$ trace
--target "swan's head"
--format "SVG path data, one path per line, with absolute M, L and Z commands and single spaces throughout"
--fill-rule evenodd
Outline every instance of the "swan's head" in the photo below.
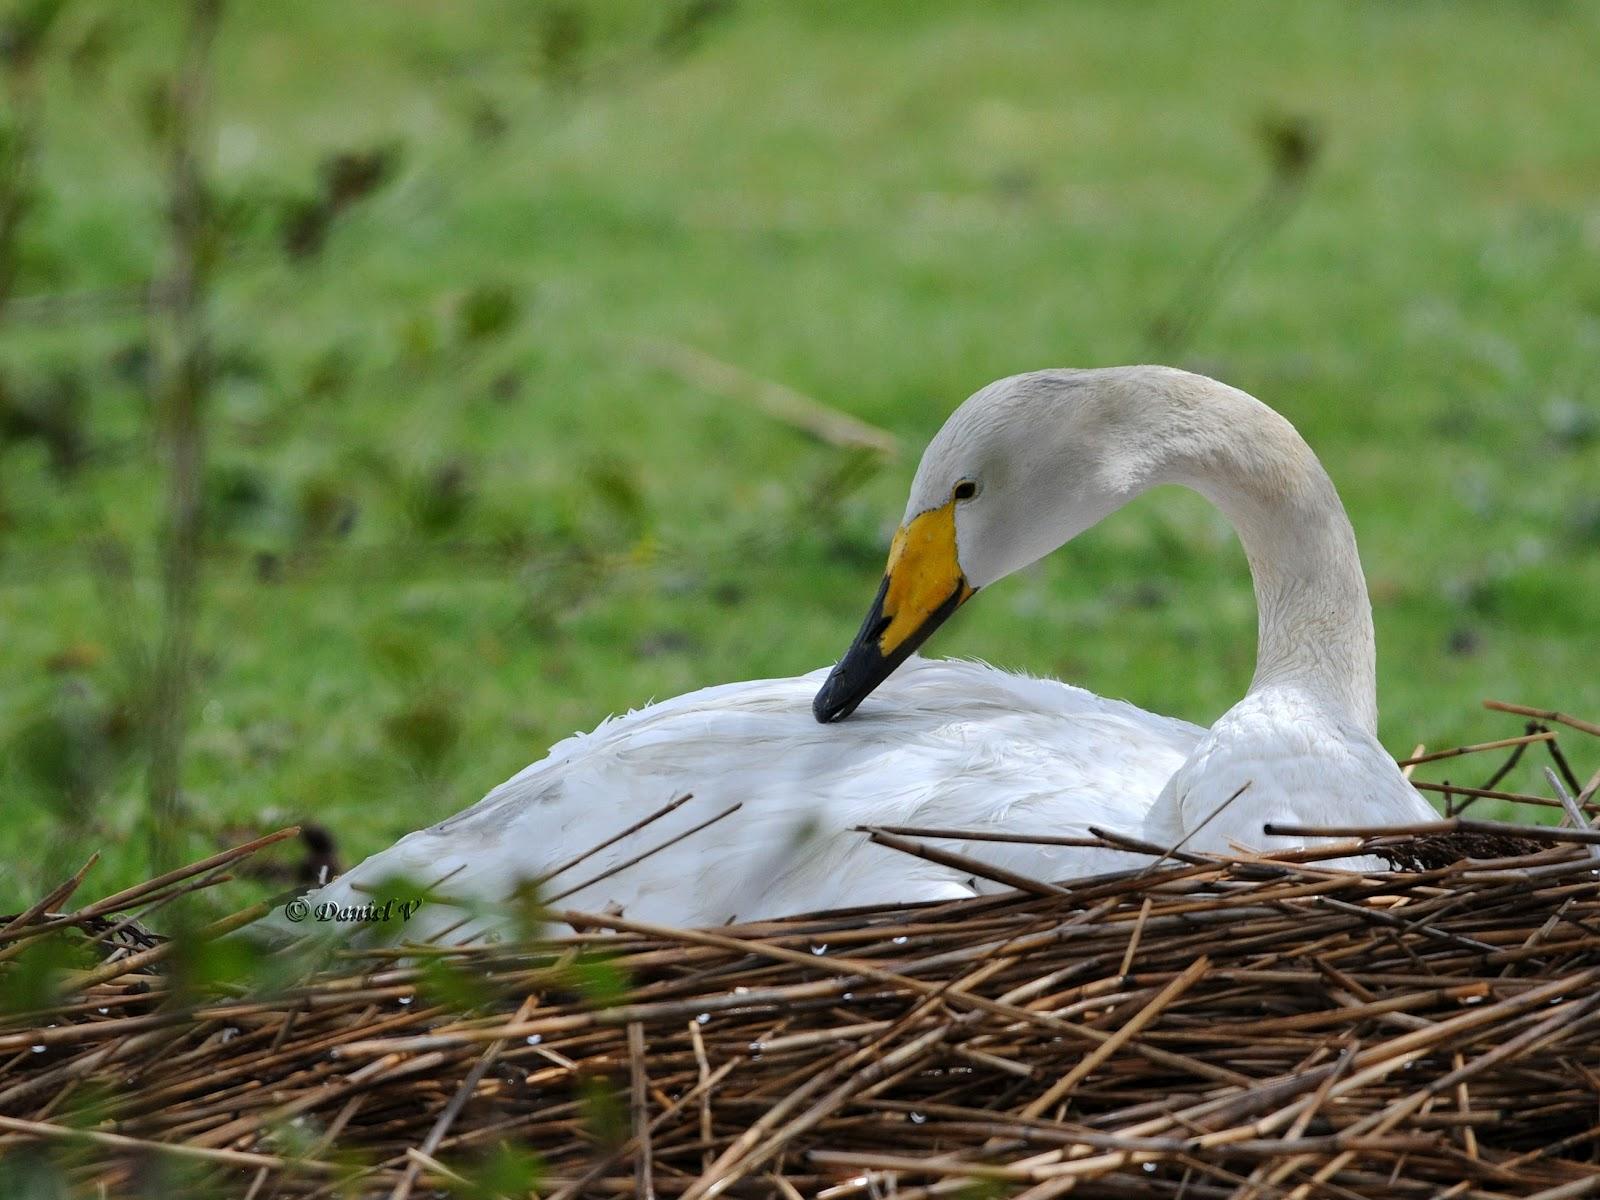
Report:
M 980 588 L 1034 562 L 1115 510 L 1148 484 L 1152 453 L 1148 437 L 1151 394 L 1160 395 L 1171 378 L 1195 378 L 1164 368 L 1119 368 L 1106 370 L 1036 372 L 997 381 L 970 397 L 948 420 L 926 450 L 915 475 L 904 517 L 892 542 L 886 572 L 876 598 L 856 638 L 814 699 L 813 712 L 821 723 L 843 719 Z

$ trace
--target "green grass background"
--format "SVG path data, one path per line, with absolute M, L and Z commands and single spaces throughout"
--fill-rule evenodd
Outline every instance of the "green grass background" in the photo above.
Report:
M 467 804 L 564 735 L 623 709 L 716 681 L 804 672 L 838 656 L 870 598 L 917 453 L 955 403 L 994 377 L 1031 368 L 1144 360 L 1150 322 L 1267 181 L 1263 121 L 1309 118 L 1324 150 L 1299 209 L 1231 274 L 1179 361 L 1253 392 L 1294 420 L 1335 476 L 1358 532 L 1377 610 L 1383 739 L 1397 753 L 1521 732 L 1518 720 L 1478 708 L 1488 695 L 1600 716 L 1600 137 L 1600 4 L 1530 3 L 745 3 L 682 54 L 651 50 L 666 11 L 652 4 L 283 0 L 229 6 L 220 44 L 213 176 L 230 215 L 214 305 L 221 376 L 211 416 L 213 513 L 187 786 L 190 851 L 307 816 L 328 825 L 351 860 Z M 81 381 L 88 461 L 65 479 L 29 439 L 0 447 L 0 903 L 24 896 L 95 847 L 108 852 L 93 891 L 142 875 L 138 655 L 154 627 L 160 465 L 138 365 L 139 320 L 96 311 L 71 322 L 0 318 L 0 366 L 17 396 L 67 370 Z M 1255 616 L 1243 557 L 1224 523 L 1193 496 L 1164 492 L 1145 498 L 1043 565 L 986 592 L 930 648 L 1060 678 L 1206 723 L 1242 694 L 1252 667 Z M 144 130 L 150 84 L 175 59 L 177 6 L 81 5 L 62 20 L 63 48 L 106 28 L 98 66 L 52 60 L 43 79 L 42 201 L 24 232 L 23 294 L 134 286 L 164 268 L 160 160 Z M 679 340 L 893 431 L 907 454 L 880 470 L 650 367 L 638 337 Z M 386 143 L 400 148 L 395 180 L 335 223 L 321 255 L 296 261 L 280 251 L 277 215 L 331 152 Z M 1600 746 L 1566 738 L 1580 771 L 1600 766 Z M 577 54 L 563 57 L 563 20 L 583 30 Z M 1477 783 L 1488 765 L 1431 773 Z

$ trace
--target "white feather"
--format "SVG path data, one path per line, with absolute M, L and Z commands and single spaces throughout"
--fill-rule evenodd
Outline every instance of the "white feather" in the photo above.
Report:
M 443 895 L 491 902 L 504 899 L 522 881 L 609 838 L 683 793 L 694 799 L 555 879 L 542 890 L 551 895 L 589 879 L 738 803 L 739 811 L 614 876 L 562 899 L 559 906 L 594 912 L 613 906 L 650 921 L 702 926 L 833 907 L 952 898 L 1005 890 L 967 871 L 931 863 L 873 844 L 856 827 L 894 824 L 1069 835 L 1098 824 L 1137 834 L 1151 801 L 1204 731 L 1058 682 L 1012 675 L 976 663 L 911 659 L 842 725 L 818 725 L 809 706 L 825 674 L 721 685 L 655 704 L 568 739 L 467 810 L 405 838 L 316 893 L 312 902 L 357 906 L 396 875 L 437 887 Z M 974 841 L 939 842 L 942 847 L 1040 879 L 1066 878 L 1135 861 L 1100 850 Z M 408 923 L 406 937 L 424 938 L 462 920 L 462 912 L 435 903 Z M 448 935 L 481 934 L 494 922 L 473 921 Z

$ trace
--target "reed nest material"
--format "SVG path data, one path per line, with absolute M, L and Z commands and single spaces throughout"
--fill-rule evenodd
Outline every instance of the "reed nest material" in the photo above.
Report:
M 0 1155 L 55 1146 L 79 1195 L 146 1196 L 151 1178 L 181 1178 L 194 1195 L 269 1197 L 477 1195 L 841 1198 L 976 1195 L 1123 1197 L 1574 1197 L 1600 1194 L 1600 841 L 1586 821 L 1594 791 L 1560 786 L 1570 826 L 1538 829 L 1456 818 L 1403 830 L 1336 831 L 1343 844 L 1270 857 L 1211 858 L 1172 848 L 1149 868 L 937 906 L 842 911 L 714 930 L 675 930 L 609 914 L 555 913 L 573 933 L 523 946 L 349 950 L 273 992 L 183 998 L 171 968 L 184 951 L 125 918 L 217 878 L 279 833 L 62 916 L 74 880 L 0 927 L 0 972 L 13 971 L 52 928 L 97 941 L 103 964 L 78 968 L 47 1007 L 0 1024 Z M 496 1192 L 478 1176 L 490 1149 L 510 1140 L 543 1160 L 536 1187 Z M 1400 869 L 1359 875 L 1328 868 L 1326 859 L 1355 851 L 1389 858 Z M 913 852 L 939 854 L 937 830 L 865 833 Z M 192 935 L 203 943 L 244 924 L 260 906 Z

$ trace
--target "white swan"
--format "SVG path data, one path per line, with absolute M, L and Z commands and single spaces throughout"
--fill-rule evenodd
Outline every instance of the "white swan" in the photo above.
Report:
M 962 404 L 931 443 L 918 469 L 881 589 L 855 642 L 831 673 L 713 687 L 645 708 L 566 741 L 466 811 L 404 839 L 308 897 L 312 909 L 380 900 L 386 878 L 438 884 L 444 895 L 493 902 L 687 792 L 695 798 L 547 883 L 563 907 L 596 911 L 610 906 L 647 920 L 700 926 L 848 905 L 955 898 L 998 889 L 961 869 L 918 860 L 870 843 L 856 825 L 897 824 L 1069 834 L 1097 824 L 1204 851 L 1264 845 L 1263 821 L 1388 824 L 1434 816 L 1377 741 L 1371 614 L 1351 529 L 1328 476 L 1288 422 L 1244 392 L 1168 367 L 1129 367 L 1025 374 L 993 383 Z M 977 664 L 909 659 L 934 629 L 978 590 L 1050 552 L 1147 489 L 1167 482 L 1191 487 L 1213 501 L 1237 527 L 1252 568 L 1260 613 L 1257 673 L 1247 695 L 1208 732 L 1061 684 L 1022 677 Z M 944 846 L 1040 879 L 1067 878 L 1127 862 L 1106 850 L 972 841 Z M 410 920 L 405 937 L 462 939 L 492 932 L 497 918 L 435 903 Z M 739 810 L 602 881 L 584 883 L 737 804 Z

